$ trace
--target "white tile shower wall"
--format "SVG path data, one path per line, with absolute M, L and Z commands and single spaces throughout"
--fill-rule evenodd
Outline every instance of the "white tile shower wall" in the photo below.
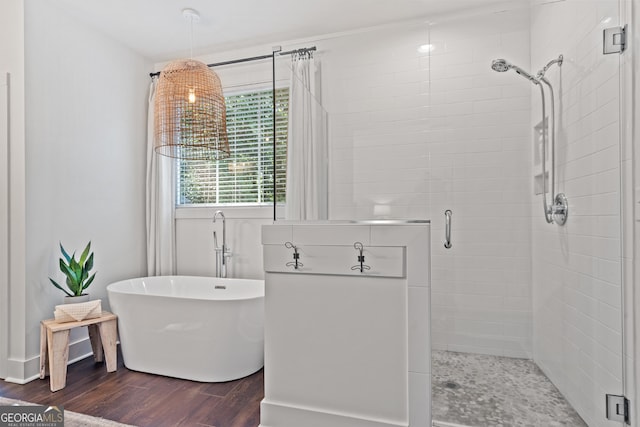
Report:
M 490 68 L 491 59 L 504 56 L 526 67 L 529 59 L 529 11 L 513 11 L 477 17 L 456 19 L 430 27 L 424 24 L 354 35 L 326 42 L 321 48 L 328 53 L 323 59 L 323 104 L 331 117 L 331 166 L 330 219 L 383 217 L 404 218 L 431 218 L 433 226 L 433 289 L 432 318 L 433 344 L 435 348 L 524 357 L 531 357 L 530 244 L 530 94 L 527 82 L 515 76 L 496 75 Z M 443 248 L 441 237 L 444 233 L 443 213 L 446 208 L 454 210 L 453 229 L 454 247 L 448 251 Z M 417 49 L 422 44 L 432 44 L 432 52 L 419 53 Z
M 519 357 L 532 357 L 530 267 L 530 196 L 531 192 L 530 103 L 529 83 L 514 73 L 498 74 L 490 69 L 492 59 L 505 58 L 525 68 L 529 67 L 529 12 L 523 10 L 449 19 L 430 28 L 431 55 L 424 60 L 430 72 L 430 130 L 434 131 L 425 142 L 430 159 L 428 178 L 429 210 L 433 225 L 432 316 L 433 348 Z M 444 212 L 452 209 L 452 248 L 444 249 Z
M 557 186 L 569 199 L 570 212 L 567 224 L 563 227 L 546 224 L 541 213 L 541 196 L 533 197 L 533 282 L 534 320 L 534 359 L 590 426 L 620 425 L 603 419 L 603 398 L 605 393 L 622 393 L 621 287 L 619 105 L 619 55 L 602 55 L 602 28 L 618 24 L 618 0 L 598 1 L 568 0 L 535 6 L 532 12 L 532 63 L 537 69 L 562 53 L 565 57 L 561 70 L 554 68 L 548 74 L 558 93 L 559 107 L 557 161 Z M 538 111 L 539 101 L 534 96 L 533 111 Z
M 418 47 L 428 43 L 428 27 L 423 23 L 408 23 L 323 41 L 319 46 L 323 70 L 322 102 L 330 116 L 330 219 L 341 219 L 384 217 L 425 217 L 427 210 L 427 189 L 428 155 L 426 148 L 429 126 L 428 70 L 423 61 L 427 54 L 417 52 Z

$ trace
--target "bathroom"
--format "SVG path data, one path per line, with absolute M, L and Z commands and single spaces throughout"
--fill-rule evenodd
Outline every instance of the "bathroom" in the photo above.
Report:
M 307 32 L 273 33 L 229 40 L 221 27 L 242 25 L 246 17 L 205 16 L 201 3 L 175 5 L 175 38 L 185 48 L 164 53 L 151 24 L 157 17 L 146 7 L 117 2 L 121 9 L 72 0 L 23 2 L 2 0 L 0 22 L 0 73 L 10 72 L 10 137 L 3 140 L 0 215 L 0 378 L 26 383 L 38 375 L 39 321 L 49 317 L 61 294 L 46 281 L 57 270 L 58 242 L 77 248 L 92 239 L 98 274 L 91 293 L 105 302 L 108 283 L 148 274 L 146 219 L 147 105 L 151 72 L 159 71 L 167 61 L 189 54 L 189 34 L 180 12 L 185 6 L 198 8 L 204 16 L 193 32 L 194 57 L 212 63 L 272 53 L 273 45 L 286 50 L 315 46 L 315 60 L 321 65 L 321 92 L 317 95 L 329 119 L 328 218 L 333 220 L 418 218 L 431 220 L 431 339 L 433 350 L 533 359 L 540 366 L 589 426 L 622 425 L 603 420 L 604 394 L 625 394 L 637 408 L 634 279 L 638 179 L 632 170 L 638 156 L 631 142 L 636 121 L 635 43 L 623 54 L 602 55 L 602 29 L 629 23 L 631 41 L 638 12 L 637 1 L 445 2 L 424 2 L 424 9 L 407 0 L 405 17 L 380 21 L 381 10 L 352 8 L 340 14 L 319 10 Z M 514 72 L 498 73 L 491 70 L 491 61 L 501 57 L 533 74 L 562 53 L 565 63 L 547 71 L 557 93 L 557 185 L 569 198 L 569 214 L 566 226 L 545 223 L 541 197 L 535 194 L 534 126 L 540 121 L 539 90 Z M 175 234 L 174 268 L 175 274 L 212 276 L 215 272 L 213 233 L 221 226 L 211 221 L 218 207 L 176 207 Z M 261 226 L 273 223 L 273 206 L 224 206 L 230 251 L 229 277 L 256 279 L 263 278 Z M 232 91 L 250 85 L 269 88 L 272 82 L 271 60 L 216 68 L 225 88 Z M 71 361 L 90 352 L 87 340 L 78 335 L 69 349 Z M 130 13 L 133 26 L 117 28 L 98 17 Z M 276 83 L 286 85 L 288 57 L 277 58 Z M 451 249 L 445 248 L 445 214 L 452 210 Z M 144 55 L 126 42 L 136 38 L 156 52 Z M 282 19 L 283 11 L 260 10 L 261 16 Z M 353 18 L 353 25 L 339 27 L 336 15 Z M 287 4 L 289 18 L 309 13 Z M 202 37 L 203 27 L 217 36 Z

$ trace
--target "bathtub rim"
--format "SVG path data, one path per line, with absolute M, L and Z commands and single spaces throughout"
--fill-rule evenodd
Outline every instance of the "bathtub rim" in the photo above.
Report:
M 134 295 L 149 298 L 166 298 L 186 300 L 203 301 L 234 302 L 264 299 L 265 295 L 264 279 L 227 278 L 220 278 L 208 276 L 184 275 L 167 275 L 165 276 L 143 276 L 125 279 L 110 283 L 106 287 L 107 294 L 112 293 L 127 295 Z M 219 299 L 221 298 L 210 298 L 199 296 L 192 296 L 170 295 L 146 293 L 137 292 L 118 289 L 114 289 L 114 286 L 123 283 L 138 280 L 153 279 L 155 278 L 180 279 L 178 278 L 207 279 L 220 280 L 224 282 L 239 281 L 262 282 L 262 292 L 258 295 L 243 297 Z

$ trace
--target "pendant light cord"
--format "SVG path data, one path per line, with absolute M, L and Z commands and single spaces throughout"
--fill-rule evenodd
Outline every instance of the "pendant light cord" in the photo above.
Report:
M 192 15 L 189 20 L 190 22 L 190 59 L 193 59 L 193 22 L 194 18 Z

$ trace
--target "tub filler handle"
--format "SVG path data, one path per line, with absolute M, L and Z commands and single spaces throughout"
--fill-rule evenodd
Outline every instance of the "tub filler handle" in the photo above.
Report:
M 225 245 L 221 247 L 218 246 L 217 235 L 216 231 L 213 231 L 213 235 L 215 256 L 216 265 L 215 268 L 215 277 L 226 278 L 227 274 L 227 267 L 229 262 L 228 258 L 232 256 L 231 252 L 231 248 Z
M 287 268 L 288 267 L 292 267 L 297 270 L 298 269 L 304 265 L 300 262 L 299 263 L 300 254 L 299 254 L 297 246 L 293 245 L 291 242 L 286 242 L 285 245 L 286 248 L 295 250 L 294 251 L 292 255 L 293 255 L 293 261 L 286 263 Z

